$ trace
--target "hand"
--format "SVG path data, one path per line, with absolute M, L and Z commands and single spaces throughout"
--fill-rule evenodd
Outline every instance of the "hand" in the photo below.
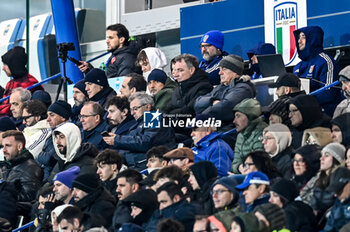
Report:
M 109 133 L 109 136 L 107 136 L 103 137 L 103 139 L 108 145 L 113 146 L 114 146 L 114 140 L 116 136 L 117 135 L 113 133 Z
M 50 202 L 55 202 L 56 201 L 55 194 L 49 194 L 47 198 L 47 201 Z
M 82 64 L 78 66 L 79 65 L 77 65 L 81 72 L 85 73 L 85 72 L 89 70 L 90 66 L 89 63 L 88 63 L 84 61 L 80 61 Z
M 216 100 L 211 104 L 214 105 L 220 102 L 220 100 Z

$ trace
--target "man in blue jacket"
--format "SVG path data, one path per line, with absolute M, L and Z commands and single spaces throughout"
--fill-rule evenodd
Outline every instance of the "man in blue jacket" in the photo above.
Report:
M 297 76 L 310 79 L 310 92 L 316 90 L 337 80 L 338 80 L 339 66 L 334 60 L 333 58 L 323 52 L 323 42 L 324 32 L 319 26 L 309 26 L 294 31 L 294 35 L 297 47 L 298 55 L 301 60 L 294 68 L 293 72 Z M 330 117 L 333 113 L 337 105 L 341 99 L 340 89 L 333 87 L 315 95 L 321 106 Z
M 222 32 L 216 30 L 212 30 L 204 34 L 201 39 L 199 47 L 200 47 L 203 59 L 200 63 L 198 67 L 208 73 L 210 80 L 211 85 L 216 85 L 220 84 L 219 66 L 218 65 L 223 57 L 229 54 L 223 50 L 224 40 L 224 36 Z
M 192 148 L 195 158 L 195 163 L 199 161 L 204 161 L 202 160 L 210 161 L 214 164 L 218 172 L 218 176 L 224 176 L 228 175 L 228 171 L 230 171 L 232 162 L 233 160 L 234 154 L 230 146 L 222 139 L 221 140 L 220 134 L 216 132 L 216 127 L 202 127 L 194 127 L 191 134 L 194 145 Z M 207 120 L 210 118 L 206 115 L 197 115 L 196 120 Z

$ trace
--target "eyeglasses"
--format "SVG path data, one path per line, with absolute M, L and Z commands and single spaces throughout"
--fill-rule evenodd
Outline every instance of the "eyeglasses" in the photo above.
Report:
M 208 44 L 202 44 L 198 46 L 200 47 L 198 48 L 202 48 L 200 49 L 204 48 L 208 48 L 214 45 Z
M 289 113 L 293 114 L 299 111 L 298 109 L 289 109 Z
M 258 139 L 262 141 L 265 140 L 269 140 L 276 139 L 274 137 L 262 136 L 261 135 Z
M 129 110 L 133 111 L 136 111 L 140 109 L 142 107 L 146 105 L 144 103 L 143 105 L 137 106 L 134 107 Z
M 215 190 L 213 190 L 211 191 L 211 195 L 218 194 L 216 195 L 220 195 L 225 192 L 229 192 L 229 190 L 219 189 Z
M 27 115 L 29 116 L 24 116 L 22 117 L 23 121 L 27 121 L 30 117 L 36 116 L 34 115 Z
M 296 162 L 297 164 L 304 163 L 306 162 L 302 159 L 292 159 L 292 162 Z
M 244 169 L 247 169 L 251 166 L 256 165 L 253 163 L 244 163 L 243 166 Z
M 80 119 L 84 119 L 88 117 L 95 116 L 98 114 L 93 114 L 91 115 L 79 115 L 78 118 Z

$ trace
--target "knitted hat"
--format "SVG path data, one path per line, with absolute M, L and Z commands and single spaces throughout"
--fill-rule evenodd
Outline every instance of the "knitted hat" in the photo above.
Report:
M 72 184 L 75 178 L 79 175 L 80 171 L 80 169 L 78 166 L 74 166 L 64 171 L 58 173 L 54 176 L 53 181 L 58 181 L 62 183 L 67 186 L 67 187 L 72 188 Z
M 294 201 L 294 200 L 299 194 L 299 192 L 296 185 L 292 181 L 284 179 L 281 179 L 271 186 L 271 190 L 284 198 L 290 202 Z
M 214 220 L 216 219 L 225 227 L 226 231 L 230 231 L 231 226 L 233 219 L 235 216 L 237 212 L 238 211 L 232 210 L 223 210 L 216 213 L 214 215 L 215 219 Z M 218 225 L 220 225 L 219 222 Z
M 234 221 L 240 225 L 241 229 L 241 231 L 248 232 L 254 232 L 259 231 L 259 222 L 256 216 L 250 213 L 239 213 L 233 218 L 233 222 Z
M 302 139 L 302 146 L 306 145 L 310 137 L 312 137 L 315 141 L 314 145 L 315 144 L 317 144 L 323 147 L 332 142 L 332 138 L 331 131 L 329 128 L 323 127 L 315 127 L 313 128 L 304 130 L 303 136 Z
M 48 111 L 50 111 L 59 115 L 68 120 L 70 117 L 72 113 L 72 110 L 70 104 L 62 100 L 59 100 L 55 102 L 50 106 L 49 105 Z
M 350 81 L 350 65 L 348 66 L 347 66 L 340 71 L 339 74 L 339 81 Z
M 224 41 L 224 37 L 223 33 L 217 30 L 213 30 L 208 32 L 203 35 L 200 41 L 200 45 L 202 43 L 208 43 L 212 45 L 221 50 L 223 49 Z
M 268 117 L 272 114 L 276 115 L 280 117 L 281 117 L 283 125 L 284 124 L 289 123 L 289 104 L 288 102 L 290 98 L 288 97 L 283 96 L 279 98 L 271 103 L 270 104 L 267 108 L 267 113 L 270 114 L 266 116 Z
M 285 226 L 285 215 L 284 210 L 277 205 L 275 204 L 268 203 L 266 204 L 258 205 L 254 210 L 254 214 L 255 212 L 259 212 L 263 215 L 264 215 L 267 220 L 270 224 L 269 231 L 278 230 L 280 230 L 284 228 Z
M 43 90 L 39 90 L 35 91 L 32 95 L 31 100 L 38 100 L 45 104 L 45 105 L 47 108 L 52 104 L 51 97 L 49 93 Z
M 195 177 L 198 184 L 201 187 L 209 180 L 213 178 L 217 177 L 217 170 L 215 166 L 212 162 L 208 161 L 198 161 L 200 162 L 196 162 L 194 165 L 190 166 L 190 169 Z
M 220 184 L 227 188 L 230 192 L 235 193 L 237 192 L 235 188 L 236 185 L 238 185 L 238 182 L 233 178 L 229 176 L 225 177 L 222 177 L 214 182 L 211 188 L 212 189 L 213 189 L 215 185 Z
M 8 130 L 16 130 L 16 125 L 14 123 L 9 117 L 5 116 L 0 118 L 0 132 L 4 132 Z
M 271 133 L 274 138 L 275 138 L 277 149 L 275 154 L 271 154 L 271 155 L 275 155 L 283 151 L 288 147 L 290 146 L 292 141 L 292 137 L 291 133 L 289 129 L 286 125 L 278 123 L 274 124 L 272 124 L 267 127 L 263 130 L 263 134 L 267 133 L 267 132 Z
M 1 57 L 4 64 L 8 65 L 12 75 L 14 79 L 22 77 L 28 73 L 26 66 L 28 58 L 24 48 L 19 46 L 17 46 L 11 49 Z
M 83 191 L 87 193 L 89 193 L 95 190 L 99 187 L 99 180 L 98 176 L 94 173 L 85 173 L 87 174 L 82 174 L 76 177 L 74 181 L 73 182 L 72 186 Z
M 73 87 L 73 88 L 77 88 L 78 89 L 87 97 L 88 97 L 88 95 L 85 89 L 85 80 L 83 79 L 84 80 L 79 80 Z
M 243 74 L 244 66 L 244 61 L 242 58 L 242 57 L 235 55 L 228 55 L 224 57 L 223 58 L 219 63 L 219 67 L 223 67 L 229 69 L 239 75 L 241 75 Z
M 148 77 L 148 83 L 152 80 L 160 82 L 164 84 L 165 84 L 167 77 L 166 73 L 162 70 L 158 69 L 154 69 L 153 72 L 152 70 Z
M 345 157 L 345 153 L 346 149 L 342 144 L 336 143 L 331 143 L 327 145 L 322 149 L 322 153 L 326 153 L 326 152 L 333 156 L 339 163 L 343 163 L 341 162 L 344 161 Z
M 87 73 L 85 77 L 84 82 L 90 82 L 104 87 L 109 86 L 106 74 L 105 73 L 103 70 L 94 68 L 95 69 L 93 69 Z
M 246 98 L 248 99 L 245 99 L 235 106 L 233 109 L 234 112 L 240 112 L 244 114 L 248 117 L 249 121 L 251 121 L 257 118 L 261 115 L 261 108 L 260 104 L 257 100 L 250 98 Z

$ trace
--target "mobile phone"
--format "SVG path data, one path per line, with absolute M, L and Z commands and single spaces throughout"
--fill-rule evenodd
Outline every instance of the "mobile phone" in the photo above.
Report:
M 79 61 L 72 57 L 68 57 L 69 60 L 73 62 L 73 63 L 77 65 L 81 65 L 83 63 Z
M 102 137 L 110 137 L 109 132 L 105 131 L 101 133 Z

